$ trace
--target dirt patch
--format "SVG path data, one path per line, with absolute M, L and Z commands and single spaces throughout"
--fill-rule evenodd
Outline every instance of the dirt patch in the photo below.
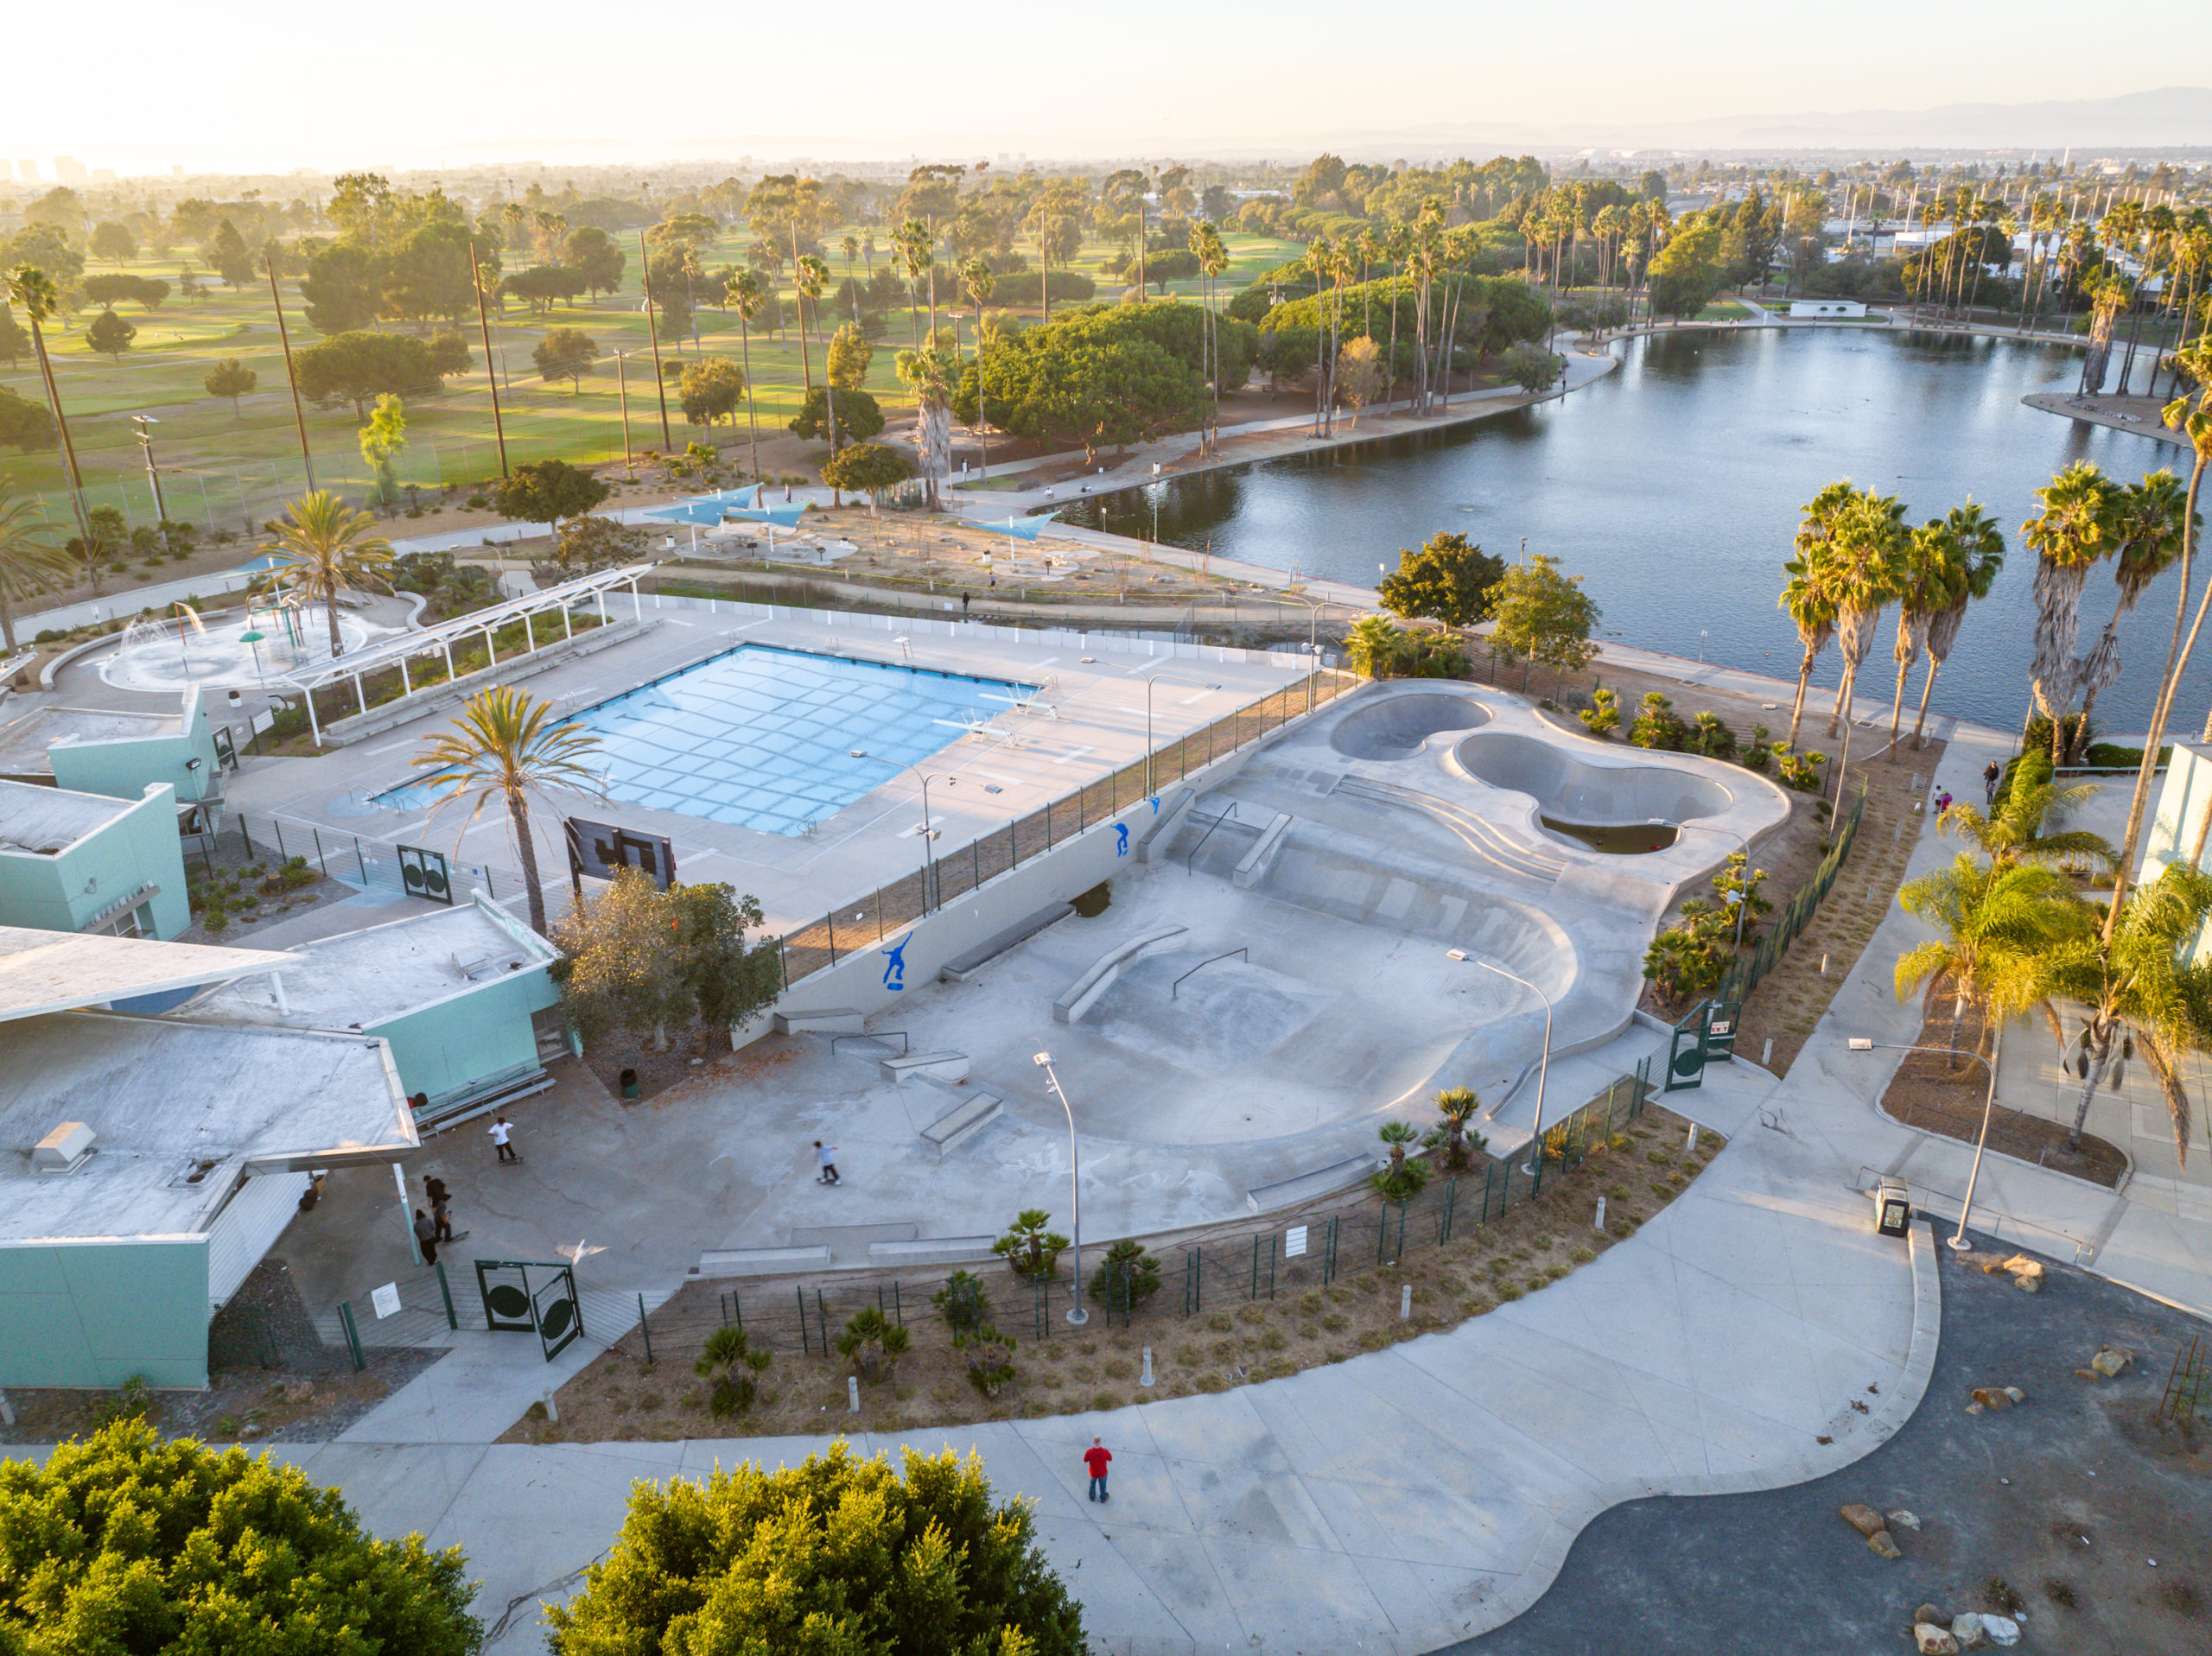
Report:
M 1981 1063 L 1942 1053 L 1909 1053 L 1881 1099 L 1882 1110 L 1902 1123 L 1969 1144 L 1980 1134 L 1987 1088 L 1987 1072 Z M 2128 1164 L 2122 1151 L 2094 1135 L 2084 1133 L 2078 1152 L 2069 1148 L 2069 1126 L 1998 1103 L 1990 1112 L 1987 1146 L 1992 1151 L 2115 1190 Z M 1949 1048 L 1993 1058 L 1993 1035 L 1978 1009 L 1968 1009 L 1954 1035 L 1949 999 L 1945 996 L 1929 1006 L 1916 1044 Z
M 281 878 L 282 860 L 274 852 L 255 847 L 250 855 L 240 834 L 218 835 L 213 849 L 187 849 L 185 866 L 192 904 L 192 923 L 175 942 L 238 947 L 268 924 L 359 894 L 358 888 L 319 874 L 304 884 L 287 887 Z M 221 902 L 225 923 L 218 932 L 207 929 L 211 895 Z
M 689 1283 L 650 1320 L 652 1357 L 634 1329 L 563 1387 L 555 1399 L 559 1421 L 527 1417 L 501 1441 L 537 1443 L 789 1434 L 830 1430 L 892 1431 L 1109 1408 L 1273 1380 L 1437 1330 L 1549 1286 L 1629 1234 L 1686 1188 L 1725 1142 L 1706 1133 L 1695 1154 L 1685 1150 L 1688 1121 L 1653 1106 L 1570 1172 L 1547 1175 L 1542 1194 L 1480 1224 L 1461 1221 L 1440 1245 L 1432 1204 L 1409 1219 L 1376 1202 L 1354 1205 L 1367 1228 L 1349 1224 L 1332 1281 L 1323 1281 L 1324 1224 L 1312 1223 L 1303 1259 L 1278 1258 L 1271 1237 L 1255 1246 L 1249 1224 L 1146 1240 L 1161 1260 L 1162 1285 L 1129 1323 L 1099 1306 L 1082 1329 L 1063 1322 L 1065 1271 L 1039 1310 L 1032 1288 L 998 1262 L 976 1267 L 999 1328 L 1017 1336 L 1014 1380 L 988 1399 L 975 1389 L 930 1299 L 952 1267 L 928 1278 L 750 1279 Z M 733 1324 L 773 1353 L 754 1405 L 744 1415 L 713 1416 L 693 1363 L 709 1333 Z M 877 1304 L 913 1341 L 890 1378 L 861 1387 L 859 1415 L 849 1412 L 849 1360 L 824 1350 L 823 1326 L 834 1336 L 855 1309 Z M 1205 1261 L 1203 1296 L 1187 1315 L 1185 1264 L 1194 1252 Z M 1591 1225 L 1599 1196 L 1607 1199 L 1605 1233 Z M 1137 1383 L 1149 1347 L 1156 1385 Z M 1470 1192 L 1483 1183 L 1480 1169 L 1461 1177 Z M 803 1336 L 796 1310 L 803 1302 L 811 1330 Z M 1400 1317 L 1405 1288 L 1412 1289 L 1410 1316 Z

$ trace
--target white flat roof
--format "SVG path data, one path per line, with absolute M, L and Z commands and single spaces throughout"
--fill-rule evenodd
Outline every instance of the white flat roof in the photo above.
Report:
M 243 1172 L 397 1159 L 420 1142 L 385 1043 L 357 1036 L 191 1024 L 100 1012 L 69 1012 L 0 1024 L 0 1241 L 189 1234 L 201 1229 Z M 29 1152 L 56 1125 L 82 1121 L 98 1135 L 93 1155 L 74 1172 L 46 1176 L 32 1172 Z
M 138 803 L 0 777 L 0 853 L 56 855 L 121 816 Z
M 89 1006 L 268 972 L 283 967 L 291 957 L 283 953 L 0 926 L 0 1021 Z
M 472 902 L 300 945 L 282 964 L 282 1007 L 275 984 L 264 978 L 226 983 L 193 1000 L 178 1015 L 189 1018 L 209 1017 L 261 1025 L 334 1031 L 367 1030 L 515 972 L 550 964 L 557 955 L 553 947 L 511 920 Z
M 182 729 L 179 714 L 156 714 L 115 709 L 89 709 L 49 707 L 33 709 L 0 726 L 0 775 L 53 774 L 48 749 L 57 744 L 105 742 L 175 734 Z

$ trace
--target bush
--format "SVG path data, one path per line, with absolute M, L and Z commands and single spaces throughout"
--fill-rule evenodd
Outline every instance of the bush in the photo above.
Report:
M 1474 670 L 1462 643 L 1456 635 L 1422 629 L 1398 628 L 1379 616 L 1363 617 L 1347 633 L 1347 644 L 1354 669 L 1370 678 L 1410 677 L 1471 679 Z
M 1050 1278 L 1056 1274 L 1058 1255 L 1071 1245 L 1067 1238 L 1048 1229 L 1051 1215 L 1043 1209 L 1027 1209 L 1020 1213 L 1004 1234 L 993 1244 L 993 1252 L 1006 1259 L 1014 1273 L 1029 1278 Z
M 855 1361 L 861 1379 L 871 1384 L 893 1377 L 898 1358 L 910 1348 L 911 1338 L 907 1329 L 887 1320 L 878 1308 L 868 1307 L 855 1315 L 835 1342 L 840 1353 Z
M 1618 729 L 1619 721 L 1618 693 L 1600 687 L 1592 693 L 1592 707 L 1580 713 L 1580 718 L 1592 735 L 1604 739 Z
M 1797 755 L 1790 752 L 1786 743 L 1774 743 L 1772 749 L 1777 763 L 1779 779 L 1786 785 L 1799 791 L 1817 792 L 1824 786 L 1820 770 L 1828 762 L 1827 756 L 1814 750 Z
M 1103 1262 L 1095 1271 L 1088 1289 L 1095 1304 L 1110 1310 L 1129 1310 L 1141 1304 L 1159 1291 L 1161 1282 L 1160 1262 L 1138 1240 L 1125 1238 L 1109 1246 Z
M 1763 725 L 1755 725 L 1751 739 L 1740 751 L 1740 761 L 1746 769 L 1763 773 L 1774 755 L 1769 728 Z
M 1738 746 L 1734 731 L 1709 710 L 1696 715 L 1688 734 L 1687 745 L 1689 751 L 1713 758 L 1726 758 L 1733 755 Z
M 711 1382 L 709 1400 L 709 1411 L 719 1418 L 747 1412 L 757 1399 L 757 1377 L 769 1367 L 772 1355 L 766 1349 L 752 1349 L 743 1329 L 726 1326 L 709 1335 L 694 1371 Z
M 954 1348 L 963 1355 L 970 1384 L 984 1397 L 992 1398 L 1015 1379 L 1017 1371 L 1011 1359 L 1017 1345 L 1014 1336 L 1002 1335 L 993 1326 L 986 1324 L 953 1336 Z
M 989 1305 L 987 1290 L 981 1278 L 964 1270 L 958 1270 L 948 1279 L 946 1287 L 932 1296 L 932 1303 L 955 1336 L 976 1330 L 988 1324 Z
M 911 1650 L 1078 1656 L 1086 1645 L 1080 1612 L 1037 1548 L 1035 1512 L 1027 1501 L 995 1502 L 979 1460 L 907 1452 L 897 1471 L 881 1456 L 861 1461 L 842 1440 L 796 1468 L 766 1471 L 755 1462 L 711 1475 L 703 1485 L 682 1479 L 633 1485 L 628 1516 L 607 1556 L 587 1571 L 582 1590 L 566 1605 L 547 1607 L 551 1656 L 669 1651 L 809 1651 L 879 1656 Z M 443 1648 L 401 1640 L 381 1646 L 393 1656 L 443 1656 Z
M 1686 744 L 1688 726 L 1673 711 L 1670 699 L 1656 690 L 1644 695 L 1628 739 L 1631 744 L 1649 750 L 1681 751 Z

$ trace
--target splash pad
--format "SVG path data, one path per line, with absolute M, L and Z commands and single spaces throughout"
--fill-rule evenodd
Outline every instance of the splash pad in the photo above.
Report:
M 98 663 L 100 676 L 112 688 L 157 694 L 175 694 L 189 684 L 245 688 L 278 680 L 302 665 L 329 659 L 328 620 L 322 605 L 252 605 L 244 612 L 228 612 L 211 623 L 181 603 L 167 615 L 132 621 L 115 650 Z M 346 654 L 355 652 L 382 631 L 340 612 L 338 623 Z

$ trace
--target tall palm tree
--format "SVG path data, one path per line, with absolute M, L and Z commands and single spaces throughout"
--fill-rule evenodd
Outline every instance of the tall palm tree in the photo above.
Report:
M 290 504 L 285 518 L 275 524 L 278 563 L 270 572 L 276 582 L 325 607 L 333 660 L 344 652 L 338 613 L 339 593 L 345 589 L 391 591 L 393 555 L 389 541 L 373 533 L 375 523 L 371 512 L 354 509 L 329 492 L 315 491 Z
M 1955 563 L 1947 555 L 1945 527 L 1941 520 L 1934 520 L 1911 531 L 1894 570 L 1900 611 L 1893 649 L 1897 674 L 1893 703 L 1891 743 L 1893 747 L 1899 737 L 1903 697 L 1910 671 L 1921 655 L 1932 619 L 1949 605 L 1959 575 Z
M 86 502 L 82 478 L 43 333 L 42 324 L 61 308 L 61 293 L 48 273 L 26 263 L 0 278 L 0 297 L 22 312 L 29 324 L 49 406 L 55 423 L 64 459 L 73 511 L 82 540 L 89 549 L 95 540 Z
M 1948 867 L 1937 868 L 1904 885 L 1898 895 L 1904 911 L 1935 929 L 1937 934 L 1899 958 L 1893 973 L 1898 999 L 1923 987 L 1929 998 L 1948 992 L 1953 1002 L 1947 1049 L 1955 1054 L 1963 1016 L 1970 1006 L 1982 1009 L 1990 1025 L 2001 1025 L 2029 1011 L 2041 998 L 2037 961 L 2063 936 L 2091 930 L 2087 916 L 2067 879 L 2052 869 L 2035 866 L 1999 866 L 1961 853 Z
M 552 704 L 534 699 L 516 687 L 502 686 L 481 691 L 468 701 L 448 733 L 426 740 L 416 765 L 426 787 L 442 790 L 433 809 L 439 810 L 466 798 L 474 802 L 467 823 L 473 825 L 495 798 L 505 806 L 524 878 L 531 929 L 543 936 L 548 930 L 535 843 L 529 819 L 530 795 L 553 787 L 602 799 L 607 796 L 601 774 L 584 762 L 599 741 L 579 720 L 549 725 Z
M 1832 737 L 1850 717 L 1858 671 L 1876 643 L 1881 614 L 1897 593 L 1897 567 L 1910 542 L 1910 531 L 1904 523 L 1904 504 L 1895 498 L 1877 496 L 1871 492 L 1859 492 L 1842 517 L 1830 551 L 1828 583 L 1836 607 L 1836 637 L 1844 671 L 1828 729 Z
M 10 479 L 0 474 L 0 654 L 12 656 L 17 648 L 13 614 L 14 606 L 40 593 L 67 585 L 73 573 L 73 562 L 66 551 L 52 542 L 50 527 L 36 517 L 37 506 L 32 498 L 15 494 Z
M 1207 449 L 1217 449 L 1222 387 L 1217 308 L 1216 303 L 1219 290 L 1219 281 L 1230 264 L 1230 256 L 1217 227 L 1211 222 L 1202 222 L 1194 234 L 1198 244 L 1196 248 L 1200 270 L 1205 283 L 1205 319 L 1211 367 L 1210 380 L 1213 393 L 1209 412 Z M 1365 237 L 1363 242 L 1363 250 L 1373 238 Z M 1379 243 L 1375 244 L 1377 251 L 1382 251 Z
M 2115 610 L 2094 647 L 2080 665 L 2084 697 L 2073 740 L 2068 746 L 2068 760 L 2078 763 L 2096 698 L 2102 689 L 2117 681 L 2120 672 L 2118 637 L 2120 620 L 2134 608 L 2149 586 L 2179 558 L 2183 536 L 2182 520 L 2187 504 L 2187 490 L 2170 470 L 2162 470 L 2117 491 L 2113 509 L 2113 528 L 2118 543 L 2113 577 L 2119 592 Z
M 2086 830 L 2069 828 L 2064 825 L 2097 794 L 2095 784 L 2066 785 L 2049 781 L 2032 783 L 2017 774 L 2002 803 L 1987 812 L 1967 801 L 1957 801 L 1938 818 L 1938 833 L 1967 841 L 1998 870 L 2024 866 L 2053 866 L 2091 862 L 2110 870 L 2117 854 L 2102 835 Z
M 929 511 L 940 511 L 943 481 L 949 470 L 950 407 L 961 368 L 956 358 L 944 346 L 934 329 L 922 350 L 899 352 L 896 366 L 899 379 L 914 391 L 918 401 L 916 446 Z
M 908 219 L 895 228 L 892 238 L 894 251 L 905 272 L 909 290 L 910 335 L 915 349 L 920 349 L 919 319 L 920 306 L 917 289 L 921 277 L 932 268 L 933 250 L 927 226 L 918 219 Z
M 1949 600 L 1927 619 L 1923 643 L 1929 661 L 1911 742 L 1916 751 L 1923 746 L 1923 732 L 1933 683 L 1956 641 L 1969 605 L 1987 596 L 2003 567 L 2005 550 L 2003 533 L 1980 506 L 1971 502 L 1951 511 L 1944 520 L 1941 555 L 1954 564 L 1955 577 L 1948 585 Z
M 746 395 L 748 422 L 749 470 L 757 480 L 760 476 L 757 445 L 757 414 L 754 399 L 754 384 L 749 365 L 749 328 L 765 308 L 767 292 L 759 271 L 745 269 L 735 273 L 726 282 L 725 293 L 728 304 L 737 312 L 741 323 L 741 352 L 746 383 Z
M 963 292 L 976 309 L 976 356 L 977 379 L 977 415 L 976 429 L 980 448 L 979 475 L 988 480 L 988 418 L 985 404 L 985 359 L 984 308 L 995 293 L 995 278 L 988 262 L 979 255 L 964 260 L 959 270 L 959 278 Z
M 816 255 L 806 254 L 796 258 L 794 270 L 795 285 L 803 300 L 800 330 L 802 348 L 803 374 L 806 390 L 810 393 L 813 390 L 809 352 L 810 317 L 818 321 L 819 301 L 830 274 L 826 263 Z
M 2126 1064 L 2139 1046 L 2158 1081 L 2169 1111 L 2178 1160 L 2185 1164 L 2192 1105 L 2177 1072 L 2181 1055 L 2212 1047 L 2212 966 L 2181 958 L 2212 911 L 2212 876 L 2178 861 L 2125 898 L 2111 922 L 2109 939 L 2089 930 L 2054 949 L 2044 961 L 2042 1011 L 2082 1087 L 2068 1145 L 2078 1151 L 2084 1122 L 2098 1084 L 2108 1077 L 2115 1091 L 2123 1083 Z M 2078 1034 L 2069 1042 L 2056 1001 L 2080 1006 L 2086 1014 Z
M 1783 564 L 1791 577 L 1777 602 L 1794 622 L 1802 652 L 1788 744 L 1796 746 L 1811 673 L 1821 652 L 1834 638 L 1836 615 L 1834 600 L 1826 582 L 1826 544 L 1822 542 L 1809 542 L 1801 530 L 1798 557 Z M 1821 502 L 1818 498 L 1808 509 L 1808 519 Z
M 2036 493 L 2044 512 L 2021 524 L 2021 538 L 2038 556 L 2033 593 L 2037 614 L 2031 664 L 2031 688 L 2037 705 L 2051 723 L 2053 766 L 2063 761 L 2063 730 L 2080 678 L 2075 651 L 2082 596 L 2090 567 L 2117 549 L 2113 518 L 2118 491 L 2093 462 L 2076 461 Z

